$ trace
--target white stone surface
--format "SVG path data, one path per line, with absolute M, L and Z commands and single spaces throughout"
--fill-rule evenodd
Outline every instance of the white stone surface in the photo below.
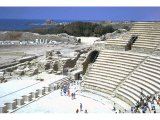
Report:
M 20 97 L 28 94 L 32 92 L 34 92 L 38 89 L 43 89 L 41 88 L 46 87 L 48 86 L 49 88 L 49 84 L 50 84 L 67 76 L 60 75 L 56 75 L 43 73 L 39 75 L 40 77 L 44 79 L 44 81 L 36 81 L 34 77 L 34 81 L 33 78 L 28 79 L 24 79 L 27 77 L 22 78 L 22 80 L 12 80 L 8 82 L 1 84 L 0 85 L 0 105 L 3 105 L 4 103 L 11 102 L 16 99 Z
M 92 45 L 96 40 L 101 39 L 98 37 L 77 37 L 78 40 L 80 38 L 81 39 L 81 43 L 88 45 Z
M 71 97 L 67 96 L 61 96 L 60 94 L 60 90 L 57 90 L 42 98 L 37 101 L 34 102 L 14 112 L 17 113 L 76 113 L 76 109 L 80 109 L 80 103 L 82 103 L 83 108 L 83 111 L 79 112 L 80 114 L 84 114 L 84 110 L 86 109 L 87 109 L 88 113 L 113 113 L 112 110 L 112 109 L 108 103 L 108 106 L 103 104 L 100 102 L 94 100 L 90 98 L 85 97 L 78 95 L 76 95 L 76 99 L 72 100 Z

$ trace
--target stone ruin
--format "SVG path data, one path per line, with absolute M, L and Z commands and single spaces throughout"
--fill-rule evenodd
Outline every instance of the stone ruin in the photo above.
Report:
M 4 77 L 4 72 L 0 72 L 0 83 L 4 82 L 5 78 Z
M 14 65 L 12 65 L 1 70 L 5 73 L 4 74 L 3 77 L 1 74 L 0 78 L 1 82 L 6 80 L 7 81 L 14 76 L 20 77 L 23 76 L 30 76 L 30 77 L 38 74 L 42 72 L 46 72 L 48 74 L 61 74 L 69 76 L 73 79 L 78 78 L 77 76 L 82 73 L 83 69 L 83 62 L 85 61 L 86 57 L 84 57 L 88 51 L 90 49 L 86 48 L 82 48 L 84 49 L 75 50 L 72 54 L 72 58 L 70 55 L 70 57 L 65 55 L 65 56 L 59 51 L 49 50 L 51 51 L 46 51 L 46 52 L 45 56 L 35 57 L 34 56 L 22 58 L 18 60 L 18 62 Z

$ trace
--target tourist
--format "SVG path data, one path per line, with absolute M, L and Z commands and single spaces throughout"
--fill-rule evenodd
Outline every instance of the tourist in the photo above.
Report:
M 70 90 L 68 90 L 68 95 L 70 98 Z
M 74 96 L 72 92 L 71 95 L 73 101 Z
M 115 103 L 114 102 L 113 111 L 116 111 Z
M 79 109 L 77 109 L 76 112 L 77 114 L 79 111 Z
M 153 99 L 151 102 L 151 110 L 155 110 L 155 106 L 154 101 Z
M 127 113 L 127 110 L 125 108 L 124 112 Z
M 157 105 L 159 105 L 160 107 L 160 98 L 159 96 L 157 101 L 156 99 Z
M 63 88 L 64 95 L 66 95 L 67 90 L 65 84 Z
M 61 92 L 60 93 L 62 97 L 63 95 L 62 89 L 61 88 Z
M 131 109 L 131 113 L 134 113 L 134 107 L 132 105 Z
M 87 109 L 86 108 L 84 113 L 88 113 Z
M 73 99 L 77 99 L 75 97 L 75 93 L 73 93 Z
M 147 107 L 148 106 L 143 106 L 142 109 L 142 113 L 146 113 Z
M 82 109 L 82 103 L 80 103 L 80 111 L 84 111 Z

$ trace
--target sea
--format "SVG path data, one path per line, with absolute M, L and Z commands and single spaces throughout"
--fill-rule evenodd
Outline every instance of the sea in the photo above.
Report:
M 27 30 L 35 28 L 40 28 L 47 27 L 49 27 L 43 24 L 47 21 L 45 20 L 32 20 L 28 19 L 30 20 L 24 19 L 0 19 L 0 31 L 14 31 Z M 55 22 L 59 24 L 62 23 L 62 24 L 65 23 L 73 22 L 75 20 L 52 20 Z

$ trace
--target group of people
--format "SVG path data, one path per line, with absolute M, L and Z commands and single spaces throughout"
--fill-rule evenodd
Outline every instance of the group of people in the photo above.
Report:
M 70 88 L 70 84 L 66 84 L 62 86 L 61 91 L 61 96 L 66 95 L 64 96 L 69 96 L 70 97 L 71 95 L 72 100 L 77 98 L 74 96 L 76 96 L 75 92 L 72 92 L 71 94 Z
M 140 100 L 138 101 L 137 102 L 134 106 L 131 107 L 131 112 L 134 113 L 144 113 L 149 112 L 152 113 L 150 112 L 156 113 L 156 106 L 155 108 L 156 104 L 160 106 L 160 96 L 154 96 L 156 95 L 148 96 L 143 96 L 145 95 L 141 96 Z
M 80 112 L 79 109 L 76 109 L 76 113 L 82 112 L 83 111 L 82 107 L 82 103 L 80 103 Z M 84 113 L 88 113 L 87 108 L 86 110 L 85 108 Z
M 115 111 L 115 113 L 125 113 L 128 111 L 125 109 L 124 112 L 120 111 L 122 110 L 117 110 L 116 105 L 116 103 L 114 103 L 112 111 Z
M 64 96 L 62 95 L 71 97 L 72 100 L 77 98 L 75 97 L 76 95 L 74 91 L 76 90 L 76 87 L 74 87 L 72 91 L 70 88 L 70 84 L 69 83 L 64 85 L 63 85 L 61 89 L 61 96 Z M 76 109 L 76 113 L 79 113 L 83 111 L 82 107 L 83 109 L 82 103 L 80 103 L 80 107 Z M 87 108 L 86 110 L 85 108 L 84 113 L 88 113 Z M 78 86 L 78 82 L 77 80 L 77 84 Z M 76 82 L 75 83 L 76 85 Z

